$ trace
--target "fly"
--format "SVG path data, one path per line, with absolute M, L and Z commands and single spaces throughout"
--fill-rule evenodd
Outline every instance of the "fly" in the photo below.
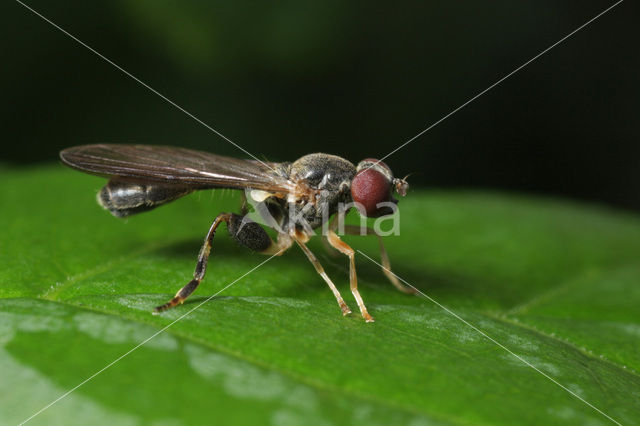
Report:
M 198 190 L 227 188 L 245 191 L 245 201 L 256 205 L 265 225 L 278 231 L 274 242 L 261 225 L 249 218 L 247 204 L 243 203 L 241 214 L 220 213 L 213 221 L 199 253 L 193 279 L 165 304 L 155 308 L 155 312 L 161 312 L 183 303 L 196 289 L 204 277 L 216 229 L 224 222 L 232 238 L 250 250 L 268 255 L 280 255 L 295 243 L 299 246 L 332 291 L 344 315 L 351 313 L 338 290 L 306 243 L 315 234 L 313 230 L 322 227 L 322 235 L 328 244 L 350 258 L 350 287 L 363 317 L 368 322 L 373 322 L 358 290 L 353 249 L 340 239 L 336 231 L 338 223 L 353 206 L 365 217 L 379 217 L 394 213 L 393 207 L 397 202 L 392 195 L 394 191 L 404 197 L 408 188 L 406 180 L 395 178 L 387 165 L 375 159 L 365 159 L 356 165 L 338 156 L 320 153 L 306 155 L 292 163 L 279 163 L 231 158 L 189 149 L 163 146 L 94 144 L 69 148 L 61 151 L 60 157 L 66 165 L 84 172 L 109 178 L 108 182 L 97 194 L 98 203 L 116 217 L 123 217 L 150 210 Z M 380 235 L 373 229 L 344 225 L 345 234 L 359 234 L 376 235 L 380 243 L 383 272 L 395 287 L 406 293 L 413 293 L 414 289 L 403 285 L 390 271 L 390 263 Z

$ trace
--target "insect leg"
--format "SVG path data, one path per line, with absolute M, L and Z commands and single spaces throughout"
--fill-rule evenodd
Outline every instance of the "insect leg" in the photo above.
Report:
M 254 251 L 269 255 L 280 255 L 291 246 L 292 241 L 286 234 L 283 239 L 281 233 L 276 244 L 261 226 L 247 218 L 236 214 L 223 213 L 218 215 L 212 224 L 200 251 L 193 279 L 188 284 L 178 291 L 176 295 L 170 301 L 163 305 L 155 308 L 155 312 L 162 312 L 184 302 L 184 301 L 198 286 L 204 277 L 208 259 L 212 246 L 214 236 L 217 228 L 222 222 L 226 223 L 230 234 L 239 244 L 248 248 Z
M 323 238 L 321 238 L 321 240 L 323 247 L 327 253 L 330 257 L 335 258 L 340 256 L 340 252 L 337 251 L 334 247 L 330 245 L 326 237 L 323 236 Z
M 365 227 L 366 235 L 374 235 L 378 238 L 381 257 L 382 271 L 391 283 L 399 290 L 408 294 L 416 294 L 417 290 L 402 283 L 398 279 L 391 271 L 391 267 L 389 257 L 383 243 L 383 239 L 373 228 Z M 361 228 L 353 225 L 344 225 L 344 231 L 346 235 L 361 235 Z
M 199 254 L 197 264 L 194 273 L 194 277 L 187 285 L 180 289 L 170 301 L 162 305 L 155 308 L 155 312 L 161 312 L 183 303 L 186 298 L 196 289 L 204 277 L 206 270 L 207 262 L 212 246 L 213 239 L 217 228 L 223 222 L 229 223 L 233 215 L 228 213 L 220 213 L 214 220 L 208 232 Z
M 350 274 L 350 285 L 351 291 L 357 302 L 362 315 L 366 322 L 373 322 L 374 320 L 368 312 L 366 307 L 360 294 L 357 287 L 357 276 L 355 266 L 355 252 L 349 245 L 342 241 L 338 235 L 333 230 L 329 229 L 327 235 L 327 240 L 330 245 L 349 257 L 350 262 L 350 266 L 349 270 Z
M 304 243 L 303 241 L 297 238 L 294 238 L 297 243 L 314 266 L 317 272 L 325 281 L 328 285 L 332 291 L 342 311 L 343 315 L 351 314 L 351 311 L 344 301 L 341 295 L 338 290 L 334 284 L 328 276 L 319 262 L 315 256 L 311 251 Z

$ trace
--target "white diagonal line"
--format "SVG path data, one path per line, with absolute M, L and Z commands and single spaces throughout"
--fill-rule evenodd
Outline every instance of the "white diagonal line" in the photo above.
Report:
M 87 378 L 42 408 L 20 423 L 19 426 L 23 425 L 55 404 L 109 368 L 166 330 L 170 327 L 190 314 L 219 294 L 237 282 L 263 265 L 282 252 L 280 251 L 265 260 L 224 287 L 220 290 L 203 301 L 176 319 L 141 342 Z
M 383 157 L 374 164 L 376 164 L 384 160 L 393 154 L 424 134 L 477 99 L 525 67 L 539 58 L 543 55 L 569 38 L 623 2 L 625 0 L 619 0 L 597 15 L 559 40 L 536 55 L 479 93 L 422 131 Z
M 504 350 L 564 390 L 590 407 L 617 425 L 621 426 L 620 423 L 586 400 L 538 368 L 522 357 L 518 355 L 474 325 L 458 315 L 453 311 L 438 302 L 402 278 L 367 255 L 360 250 L 357 250 L 357 252 L 393 275 L 405 284 L 411 287 L 428 300 L 435 304 L 446 312 L 462 322 L 496 345 Z
M 29 6 L 19 0 L 15 1 L 24 7 L 51 25 L 110 64 L 158 96 L 191 118 L 217 135 L 228 142 L 266 167 L 273 170 L 273 168 L 215 129 L 173 101 L 120 66 L 100 53 L 96 50 L 82 41 Z

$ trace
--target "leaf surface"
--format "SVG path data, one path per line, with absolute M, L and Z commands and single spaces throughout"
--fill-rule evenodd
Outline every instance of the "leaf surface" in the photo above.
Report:
M 317 241 L 311 246 L 355 313 L 343 318 L 332 294 L 300 251 L 295 248 L 260 267 L 34 418 L 31 424 L 195 424 L 199 423 L 346 424 L 607 424 L 611 421 L 575 395 L 625 425 L 640 420 L 640 220 L 633 215 L 586 205 L 494 193 L 413 191 L 400 204 L 401 233 L 385 239 L 395 273 L 461 318 L 420 296 L 409 296 L 394 290 L 374 264 L 360 254 L 357 259 L 360 290 L 376 322 L 368 325 L 356 313 L 357 307 L 348 290 L 348 260 L 328 254 Z M 105 181 L 58 167 L 1 171 L 2 227 L 0 247 L 0 424 L 15 423 L 27 418 L 267 259 L 239 248 L 223 231 L 217 234 L 206 279 L 187 304 L 161 315 L 151 315 L 151 309 L 167 300 L 190 279 L 199 247 L 212 219 L 221 211 L 238 211 L 239 197 L 230 191 L 202 192 L 122 222 L 99 209 L 92 197 Z M 343 240 L 375 259 L 379 259 L 376 240 L 351 235 Z M 535 370 L 463 322 L 463 318 L 541 371 Z

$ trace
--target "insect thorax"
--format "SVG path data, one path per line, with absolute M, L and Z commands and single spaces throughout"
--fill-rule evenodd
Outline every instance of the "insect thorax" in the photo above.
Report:
M 290 165 L 289 179 L 294 182 L 300 187 L 310 189 L 310 199 L 299 198 L 292 200 L 277 199 L 273 201 L 280 211 L 281 219 L 281 228 L 286 232 L 290 232 L 293 228 L 302 229 L 309 227 L 313 229 L 320 227 L 324 222 L 338 211 L 340 203 L 347 203 L 351 201 L 350 190 L 350 183 L 356 173 L 356 168 L 352 163 L 338 156 L 320 153 L 305 155 Z M 273 206 L 269 209 L 277 208 Z

